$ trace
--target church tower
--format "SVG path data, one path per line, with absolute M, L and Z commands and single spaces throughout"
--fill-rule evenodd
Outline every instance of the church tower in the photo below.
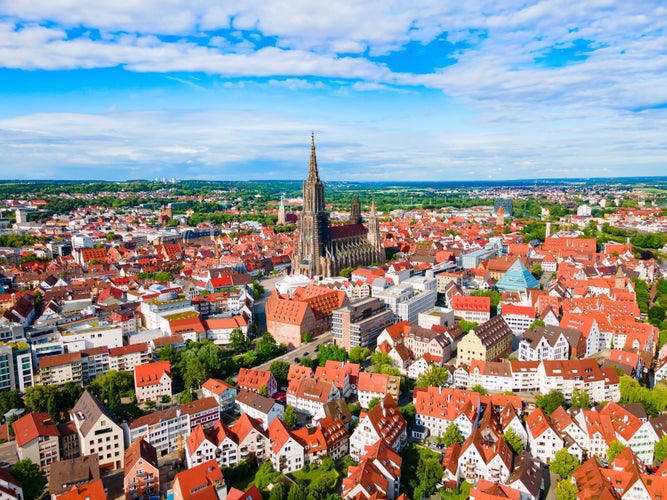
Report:
M 329 242 L 329 214 L 325 211 L 324 186 L 319 177 L 313 133 L 311 140 L 311 151 L 308 175 L 303 184 L 303 210 L 299 222 L 300 231 L 298 245 L 293 268 L 297 274 L 305 274 L 309 276 L 322 275 L 325 270 L 323 263 L 324 251 L 327 247 Z
M 277 224 L 280 225 L 285 225 L 285 217 L 284 196 L 284 192 L 281 196 L 280 203 L 278 211 L 278 215 Z
M 381 236 L 380 231 L 379 222 L 377 216 L 375 204 L 373 200 L 371 207 L 371 210 L 368 219 L 368 228 L 367 237 L 368 241 L 376 253 L 375 260 L 377 262 L 384 263 L 386 258 Z
M 355 196 L 352 202 L 351 206 L 349 222 L 351 224 L 361 224 L 362 222 L 360 202 L 359 201 L 358 196 Z

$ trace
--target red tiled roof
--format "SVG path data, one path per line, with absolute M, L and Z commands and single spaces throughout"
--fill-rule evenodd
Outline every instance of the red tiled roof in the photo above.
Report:
M 59 436 L 58 428 L 53 422 L 51 416 L 47 413 L 29 413 L 12 423 L 18 447 L 22 447 L 39 437 Z

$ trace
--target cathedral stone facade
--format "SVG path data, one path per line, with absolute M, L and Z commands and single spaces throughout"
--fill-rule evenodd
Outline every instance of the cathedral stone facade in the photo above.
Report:
M 308 175 L 303 184 L 303 210 L 298 222 L 299 234 L 297 249 L 294 255 L 292 269 L 295 274 L 303 274 L 311 277 L 316 276 L 329 277 L 338 275 L 341 269 L 369 265 L 374 262 L 385 263 L 385 254 L 374 204 L 372 205 L 367 228 L 362 223 L 359 199 L 355 197 L 351 207 L 350 223 L 345 225 L 329 225 L 329 213 L 325 211 L 324 185 L 319 177 L 313 136 L 311 140 L 311 151 Z

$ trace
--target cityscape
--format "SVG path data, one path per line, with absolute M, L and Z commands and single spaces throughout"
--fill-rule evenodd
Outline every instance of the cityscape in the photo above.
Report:
M 115 2 L 0 2 L 0 349 L 0 500 L 661 500 L 667 498 L 667 180 L 666 7 L 660 3 L 529 1 L 514 5 L 491 2 L 309 2 Z

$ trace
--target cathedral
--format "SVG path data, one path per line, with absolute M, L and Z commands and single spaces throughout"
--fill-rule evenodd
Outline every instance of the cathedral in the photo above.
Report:
M 345 225 L 329 225 L 329 213 L 325 211 L 324 185 L 319 177 L 313 135 L 311 141 L 311 151 L 308 175 L 303 184 L 303 210 L 298 220 L 299 238 L 296 252 L 293 258 L 292 268 L 294 274 L 303 274 L 310 277 L 317 276 L 328 277 L 337 276 L 341 269 L 349 267 L 355 268 L 377 262 L 384 263 L 385 255 L 374 204 L 372 205 L 367 228 L 362 223 L 360 202 L 356 196 L 352 202 L 349 223 Z

